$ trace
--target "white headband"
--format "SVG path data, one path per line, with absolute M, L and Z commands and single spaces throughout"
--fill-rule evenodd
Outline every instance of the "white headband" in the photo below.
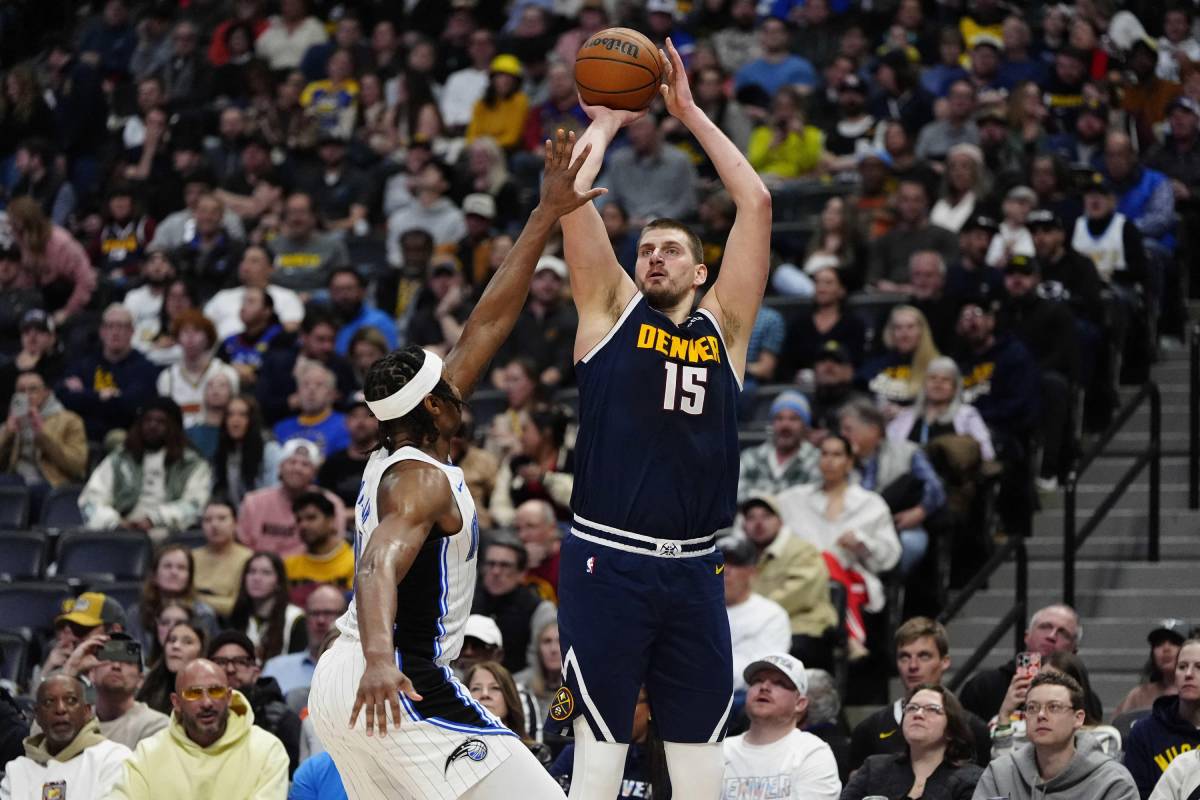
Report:
M 423 364 L 414 376 L 401 388 L 390 396 L 374 401 L 366 401 L 367 406 L 377 419 L 382 422 L 402 417 L 415 408 L 433 389 L 441 378 L 443 363 L 441 358 L 428 350 L 423 350 L 425 357 Z

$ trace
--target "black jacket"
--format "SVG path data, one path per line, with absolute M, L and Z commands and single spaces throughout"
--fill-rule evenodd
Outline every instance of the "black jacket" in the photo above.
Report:
M 534 613 L 543 600 L 531 586 L 522 585 L 505 595 L 493 596 L 484 589 L 481 582 L 475 593 L 471 613 L 490 617 L 497 623 L 502 635 L 504 650 L 503 666 L 514 674 L 526 667 L 527 651 L 531 637 L 531 624 Z
M 851 777 L 841 794 L 841 800 L 861 800 L 867 796 L 906 797 L 914 782 L 914 776 L 908 756 L 906 752 L 900 754 L 872 755 Z M 929 777 L 926 782 L 922 800 L 970 800 L 983 771 L 981 767 L 975 764 L 955 766 L 943 761 Z
M 1015 659 L 1011 659 L 997 668 L 976 672 L 959 692 L 959 698 L 964 708 L 984 720 L 991 720 L 998 712 L 1015 673 Z M 1091 718 L 1104 719 L 1102 704 L 1094 692 L 1089 689 L 1085 698 L 1085 708 Z
M 849 762 L 850 769 L 857 769 L 872 756 L 902 754 L 906 752 L 906 744 L 897 721 L 895 703 L 882 708 L 864 719 L 855 727 L 851 735 Z M 991 761 L 991 741 L 988 725 L 975 714 L 968 712 L 968 724 L 975 738 L 976 750 L 976 763 L 983 768 Z
M 1042 286 L 1052 291 L 1058 286 L 1065 292 L 1067 301 L 1075 314 L 1099 327 L 1104 327 L 1105 317 L 1102 295 L 1103 283 L 1093 262 L 1067 246 L 1058 261 L 1045 261 L 1041 262 L 1042 278 Z
M 1079 375 L 1080 363 L 1079 342 L 1074 318 L 1065 304 L 1045 299 L 1033 291 L 1022 297 L 1008 296 L 1000 310 L 997 321 L 998 329 L 1013 335 L 1033 353 L 1041 369 L 1057 372 L 1070 381 L 1077 382 Z
M 1142 798 L 1148 797 L 1170 763 L 1181 754 L 1200 746 L 1200 730 L 1179 714 L 1179 696 L 1164 696 L 1155 701 L 1150 715 L 1136 722 L 1125 742 L 1123 763 L 1133 777 Z
M 24 755 L 23 739 L 29 735 L 29 724 L 21 710 L 7 690 L 0 688 L 0 770 L 10 761 Z
M 270 733 L 280 740 L 288 754 L 289 762 L 289 779 L 298 766 L 301 734 L 301 720 L 297 713 L 290 708 L 285 701 L 278 683 L 274 678 L 261 677 L 251 686 L 241 687 L 240 691 L 245 695 L 254 713 L 254 724 Z

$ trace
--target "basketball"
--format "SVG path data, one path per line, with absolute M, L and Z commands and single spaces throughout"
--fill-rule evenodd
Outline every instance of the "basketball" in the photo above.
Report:
M 605 106 L 612 109 L 637 111 L 647 107 L 658 93 L 662 77 L 662 68 L 657 47 L 643 34 L 628 28 L 610 28 L 599 32 L 586 41 L 578 52 L 575 67 L 575 77 L 580 96 L 585 104 Z

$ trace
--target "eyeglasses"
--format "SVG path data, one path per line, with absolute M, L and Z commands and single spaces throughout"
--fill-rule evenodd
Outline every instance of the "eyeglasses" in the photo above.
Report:
M 1036 717 L 1043 710 L 1049 715 L 1056 716 L 1071 712 L 1075 710 L 1071 704 L 1057 701 L 1052 701 L 1047 703 L 1031 702 L 1027 702 L 1025 705 L 1026 716 Z
M 482 568 L 485 570 L 493 569 L 507 572 L 508 571 L 514 571 L 518 568 L 516 562 L 494 561 L 494 560 L 482 562 Z
M 914 714 L 918 712 L 923 712 L 930 715 L 937 716 L 941 716 L 946 712 L 942 705 L 935 703 L 922 704 L 914 703 L 909 703 L 904 708 L 904 714 Z
M 183 689 L 180 693 L 184 700 L 191 702 L 199 701 L 206 693 L 210 700 L 219 701 L 225 699 L 229 693 L 229 687 L 225 686 L 220 686 L 198 687 L 194 686 Z
M 257 665 L 254 658 L 242 656 L 244 657 L 214 657 L 209 659 L 218 666 L 224 669 L 230 666 L 239 667 L 249 667 Z

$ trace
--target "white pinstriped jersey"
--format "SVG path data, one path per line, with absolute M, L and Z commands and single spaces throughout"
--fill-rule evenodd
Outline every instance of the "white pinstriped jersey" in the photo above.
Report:
M 378 495 L 381 478 L 390 466 L 406 460 L 422 461 L 438 468 L 446 477 L 462 518 L 462 527 L 449 535 L 435 526 L 406 576 L 397 588 L 398 602 L 394 639 L 398 652 L 430 660 L 439 667 L 447 667 L 457 657 L 462 645 L 465 622 L 470 612 L 475 584 L 479 533 L 475 505 L 460 468 L 440 462 L 414 447 L 405 446 L 390 454 L 383 448 L 372 454 L 365 468 L 355 511 L 356 517 L 355 558 L 361 557 L 378 523 Z M 336 623 L 343 635 L 358 641 L 359 633 L 355 603 Z

